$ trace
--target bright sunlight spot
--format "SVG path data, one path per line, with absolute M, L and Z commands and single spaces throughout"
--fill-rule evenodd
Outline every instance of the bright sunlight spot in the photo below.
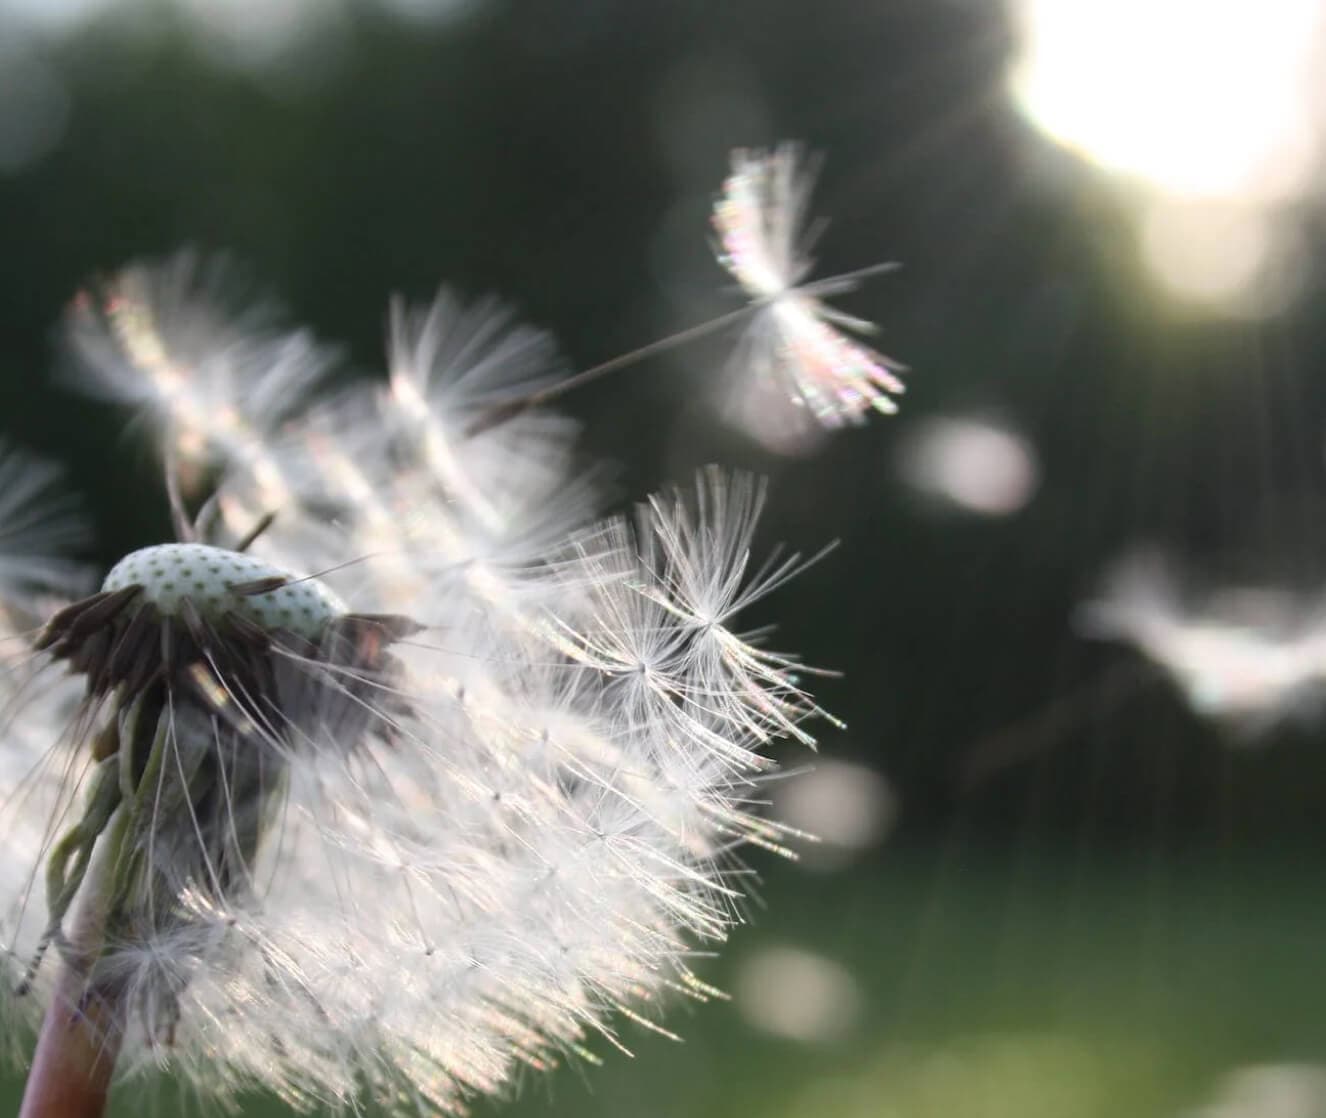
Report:
M 1011 74 L 1014 93 L 1024 110 L 1048 135 L 1101 167 L 1125 177 L 1165 200 L 1161 209 L 1147 203 L 1138 231 L 1144 258 L 1163 285 L 1191 299 L 1255 312 L 1278 308 L 1284 292 L 1265 298 L 1258 285 L 1281 272 L 1268 219 L 1281 207 L 1307 194 L 1322 155 L 1326 86 L 1320 79 L 1326 21 L 1320 0 L 1015 0 L 1022 47 Z M 1214 275 L 1207 268 L 1212 259 L 1231 262 Z M 1210 220 L 1214 213 L 1239 214 L 1239 220 Z
M 1312 96 L 1320 90 L 1312 61 L 1323 13 L 1316 0 L 1020 0 L 1025 49 L 1013 79 L 1021 104 L 1046 132 L 1105 167 L 1134 175 L 1173 193 L 1209 197 L 1278 197 L 1299 192 L 1310 170 L 1315 144 Z

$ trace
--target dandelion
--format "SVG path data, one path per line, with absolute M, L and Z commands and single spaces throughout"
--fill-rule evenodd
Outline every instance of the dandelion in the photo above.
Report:
M 81 584 L 86 573 L 82 565 L 68 556 L 89 541 L 90 533 L 74 502 L 62 488 L 60 468 L 0 443 L 0 609 L 7 602 L 13 604 L 44 594 L 57 595 Z
M 96 395 L 136 405 L 142 414 L 158 426 L 162 452 L 176 460 L 185 480 L 197 481 L 196 470 L 219 458 L 248 456 L 251 471 L 265 488 L 264 499 L 275 506 L 289 497 L 281 488 L 280 471 L 268 459 L 264 436 L 271 433 L 328 369 L 336 355 L 316 344 L 308 330 L 278 330 L 276 309 L 269 301 L 249 298 L 250 286 L 232 262 L 185 251 L 156 267 L 134 264 L 78 296 L 69 310 L 67 335 L 78 365 L 77 387 Z
M 747 329 L 736 363 L 744 370 L 732 398 L 744 408 L 759 406 L 760 395 L 777 390 L 828 428 L 861 423 L 869 411 L 895 413 L 893 397 L 905 389 L 897 374 L 903 367 L 845 335 L 843 329 L 864 333 L 874 332 L 873 324 L 827 305 L 821 297 L 852 291 L 861 277 L 894 267 L 886 264 L 812 283 L 805 283 L 813 264 L 803 226 L 814 173 L 805 169 L 799 146 L 785 143 L 770 151 L 737 150 L 732 156 L 732 169 L 713 212 L 713 225 L 719 237 L 719 259 L 751 299 L 754 318 Z
M 862 279 L 898 267 L 889 261 L 813 282 L 806 282 L 814 263 L 808 252 L 815 237 L 802 229 L 815 173 L 805 169 L 800 145 L 784 143 L 770 151 L 739 149 L 731 154 L 731 171 L 714 206 L 711 223 L 718 236 L 717 261 L 736 279 L 749 301 L 746 305 L 583 370 L 570 377 L 505 399 L 471 421 L 470 432 L 487 429 L 534 405 L 541 404 L 624 367 L 737 324 L 747 327 L 726 371 L 726 411 L 738 424 L 775 446 L 793 446 L 804 432 L 788 433 L 782 417 L 789 402 L 823 429 L 862 424 L 870 411 L 892 414 L 898 409 L 893 397 L 906 390 L 898 374 L 906 367 L 847 336 L 844 330 L 866 335 L 877 331 L 873 323 L 828 306 L 823 297 L 853 291 Z
M 1084 626 L 1092 636 L 1128 642 L 1167 673 L 1195 712 L 1228 726 L 1248 740 L 1292 714 L 1319 711 L 1326 688 L 1326 633 L 1321 602 L 1306 601 L 1286 591 L 1263 587 L 1226 587 L 1198 595 L 1184 589 L 1172 565 L 1156 552 L 1143 552 L 1118 564 L 1108 578 L 1102 595 L 1083 609 Z
M 9 976 L 8 1012 L 41 1028 L 24 1114 L 99 1114 L 110 1084 L 169 1068 L 199 1093 L 224 1100 L 265 1087 L 299 1110 L 377 1102 L 391 1112 L 461 1112 L 470 1096 L 501 1092 L 521 1066 L 545 1068 L 600 1036 L 616 1046 L 622 1018 L 658 1025 L 660 1000 L 677 990 L 701 999 L 713 993 L 686 965 L 695 944 L 721 941 L 740 917 L 740 846 L 783 847 L 784 831 L 759 816 L 757 782 L 772 766 L 765 747 L 788 735 L 813 743 L 803 723 L 817 712 L 795 659 L 734 628 L 737 613 L 799 570 L 795 556 L 752 566 L 751 541 L 762 493 L 753 481 L 713 471 L 625 517 L 597 519 L 593 479 L 575 475 L 568 423 L 527 409 L 476 432 L 473 418 L 548 376 L 546 340 L 490 307 L 467 312 L 445 294 L 427 308 L 393 308 L 388 380 L 316 395 L 325 350 L 271 318 L 232 317 L 216 298 L 226 279 L 213 263 L 186 255 L 160 266 L 137 265 L 75 300 L 69 316 L 76 351 L 97 388 L 146 409 L 162 452 L 180 538 L 124 556 L 94 592 L 66 602 L 38 626 L 5 634 L 30 646 L 5 675 L 0 821 L 7 857 L 0 883 L 0 960 Z

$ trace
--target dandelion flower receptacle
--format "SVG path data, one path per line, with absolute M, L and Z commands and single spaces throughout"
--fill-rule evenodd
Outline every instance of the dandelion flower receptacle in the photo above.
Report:
M 76 1073 L 89 1093 L 167 1067 L 205 1097 L 269 1088 L 298 1109 L 353 1107 L 367 1097 L 398 1113 L 459 1110 L 470 1095 L 501 1092 L 521 1065 L 546 1067 L 600 1035 L 615 1045 L 622 1016 L 658 1027 L 658 1002 L 672 991 L 708 995 L 686 964 L 695 943 L 720 941 L 740 917 L 738 846 L 782 847 L 782 830 L 750 807 L 777 737 L 813 743 L 803 723 L 818 714 L 795 658 L 771 651 L 734 628 L 740 609 L 774 590 L 803 564 L 794 556 L 760 567 L 750 556 L 763 491 L 753 480 L 714 469 L 624 518 L 598 519 L 593 477 L 576 474 L 569 422 L 529 409 L 475 433 L 472 417 L 547 377 L 543 337 L 442 297 L 429 308 L 393 311 L 390 378 L 316 395 L 307 335 L 226 315 L 215 268 L 187 256 L 159 268 L 138 265 L 73 304 L 71 327 L 98 386 L 148 410 L 162 448 L 180 539 L 120 559 L 93 594 L 72 594 L 36 628 L 7 621 L 0 825 L 11 863 L 0 877 L 0 936 L 13 1014 L 46 1021 L 29 1088 L 29 1114 L 97 1114 L 97 1102 L 58 1103 L 58 1084 Z M 260 368 L 285 359 L 279 412 L 268 401 Z

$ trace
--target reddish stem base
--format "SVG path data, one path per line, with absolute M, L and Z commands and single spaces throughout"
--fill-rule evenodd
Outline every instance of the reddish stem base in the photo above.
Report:
M 93 995 L 89 997 L 81 981 L 66 967 L 44 1018 L 18 1118 L 100 1118 L 104 1113 L 121 1034 L 120 1023 L 114 1007 Z

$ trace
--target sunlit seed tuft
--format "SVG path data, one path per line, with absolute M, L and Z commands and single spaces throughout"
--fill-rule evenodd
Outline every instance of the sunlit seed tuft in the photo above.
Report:
M 861 335 L 875 332 L 874 324 L 830 307 L 822 297 L 852 291 L 863 276 L 889 270 L 895 265 L 884 264 L 814 282 L 805 282 L 814 264 L 805 227 L 806 208 L 815 175 L 797 144 L 784 143 L 769 151 L 739 149 L 732 154 L 732 169 L 714 206 L 712 221 L 719 238 L 719 263 L 735 277 L 752 302 L 756 312 L 735 361 L 746 369 L 731 388 L 728 413 L 749 426 L 772 392 L 807 410 L 822 427 L 833 428 L 863 423 L 870 412 L 890 414 L 898 410 L 893 398 L 906 388 L 898 375 L 905 367 L 849 337 L 845 330 Z

